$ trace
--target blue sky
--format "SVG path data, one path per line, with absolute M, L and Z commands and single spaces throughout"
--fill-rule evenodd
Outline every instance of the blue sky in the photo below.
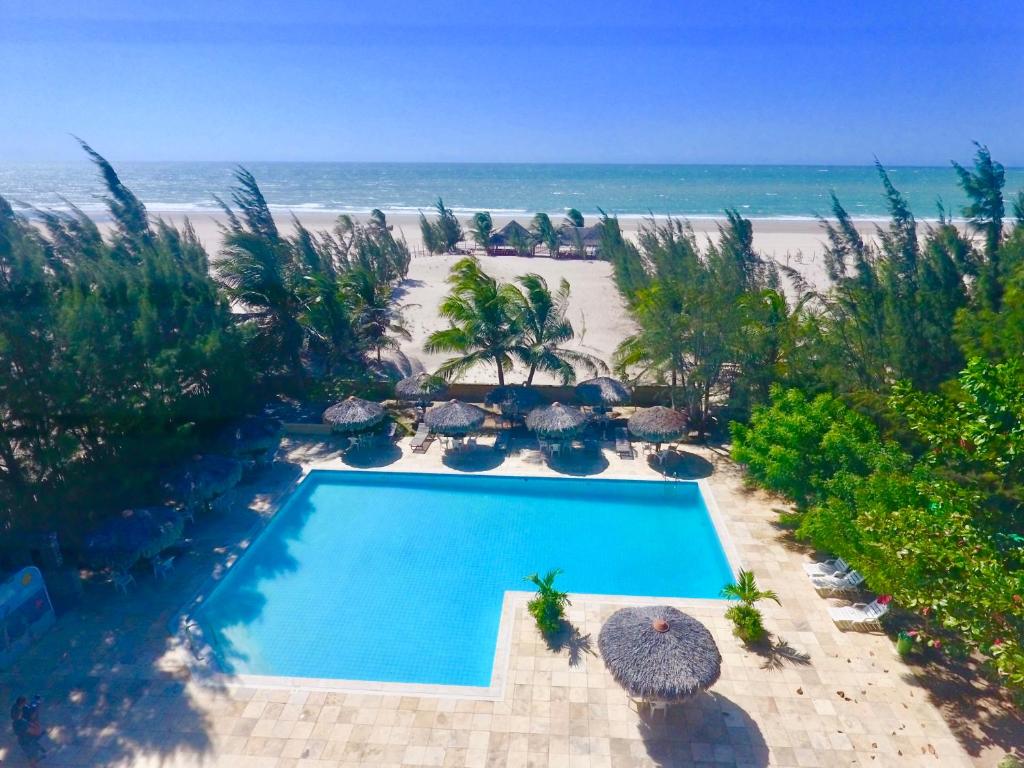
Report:
M 57 161 L 81 158 L 70 134 L 80 135 L 114 160 L 305 160 L 839 163 L 938 164 L 970 157 L 973 138 L 985 142 L 1005 164 L 1024 165 L 1024 3 L 1013 1 L 758 2 L 606 1 L 551 3 L 339 2 L 335 0 L 180 0 L 158 3 L 142 0 L 0 0 L 0 161 Z

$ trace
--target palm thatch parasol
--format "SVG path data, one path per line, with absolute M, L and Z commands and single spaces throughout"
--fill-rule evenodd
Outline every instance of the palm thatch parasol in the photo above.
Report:
M 604 663 L 614 678 L 631 696 L 649 701 L 678 702 L 712 686 L 720 677 L 721 655 L 709 630 L 697 620 L 668 605 L 621 608 L 611 616 L 599 632 L 598 645 Z
M 243 477 L 243 463 L 235 458 L 211 454 L 197 456 L 176 468 L 165 477 L 162 484 L 172 500 L 190 507 L 196 503 L 205 504 L 226 493 L 237 485 Z
M 384 419 L 386 411 L 380 404 L 352 396 L 331 406 L 325 410 L 322 417 L 324 422 L 332 427 L 332 431 L 344 434 L 354 434 L 367 431 L 378 425 Z
M 398 381 L 395 386 L 396 397 L 401 400 L 425 406 L 443 396 L 447 393 L 447 386 L 444 380 L 440 377 L 424 373 L 418 373 Z
M 486 412 L 477 406 L 453 399 L 448 402 L 436 405 L 429 409 L 424 416 L 424 421 L 432 432 L 447 436 L 458 437 L 479 431 L 486 416 Z
M 105 522 L 85 538 L 85 552 L 87 559 L 95 565 L 108 566 L 124 569 L 130 568 L 138 559 L 153 557 L 179 540 L 183 529 L 184 521 L 180 513 L 172 507 L 150 507 L 127 510 Z
M 579 383 L 575 389 L 578 400 L 584 405 L 590 406 L 596 409 L 603 409 L 629 402 L 632 396 L 630 389 L 620 380 L 606 376 L 600 376 Z
M 253 459 L 259 463 L 272 456 L 279 446 L 283 431 L 282 423 L 278 419 L 256 416 L 248 416 L 227 425 L 220 434 L 220 444 L 226 453 Z
M 532 431 L 543 437 L 559 439 L 570 439 L 584 429 L 588 421 L 586 415 L 578 408 L 556 402 L 548 406 L 534 409 L 526 416 L 526 426 Z
M 485 397 L 485 404 L 497 406 L 503 415 L 508 418 L 516 417 L 528 412 L 545 400 L 538 390 L 524 385 L 506 385 L 494 388 Z
M 685 414 L 679 411 L 662 406 L 654 406 L 635 413 L 628 421 L 628 429 L 633 435 L 642 440 L 652 443 L 659 444 L 679 439 L 686 433 L 687 425 L 687 419 Z

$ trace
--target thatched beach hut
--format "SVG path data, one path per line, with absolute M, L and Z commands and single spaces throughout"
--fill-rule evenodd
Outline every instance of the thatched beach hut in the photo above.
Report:
M 384 407 L 377 403 L 350 396 L 345 400 L 331 406 L 325 410 L 322 417 L 324 422 L 331 426 L 333 432 L 343 434 L 355 434 L 370 431 L 384 420 L 386 413 Z
M 650 702 L 678 703 L 712 686 L 719 679 L 722 658 L 710 631 L 696 619 L 670 606 L 645 606 L 620 609 L 611 616 L 599 632 L 598 645 L 603 661 L 615 680 L 634 698 Z
M 486 412 L 478 406 L 452 399 L 450 401 L 433 406 L 425 414 L 424 421 L 433 433 L 451 437 L 461 437 L 478 432 L 482 426 L 486 416 Z
M 532 253 L 534 242 L 533 234 L 525 227 L 513 219 L 490 236 L 487 252 L 492 255 L 524 255 Z

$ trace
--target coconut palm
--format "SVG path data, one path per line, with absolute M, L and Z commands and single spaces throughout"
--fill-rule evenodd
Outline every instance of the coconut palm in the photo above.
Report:
M 559 234 L 557 229 L 553 224 L 547 213 L 538 213 L 533 218 L 530 228 L 536 243 L 545 245 L 548 250 L 549 256 L 553 258 L 557 257 L 559 249 Z
M 542 576 L 535 572 L 524 579 L 538 588 L 535 596 L 528 604 L 528 609 L 541 631 L 548 634 L 556 632 L 560 627 L 566 605 L 571 605 L 568 594 L 555 588 L 554 584 L 556 577 L 562 573 L 562 569 L 552 569 Z
M 427 352 L 454 352 L 458 355 L 448 360 L 437 370 L 448 381 L 481 363 L 492 363 L 496 366 L 499 385 L 505 385 L 504 373 L 512 368 L 514 358 L 523 358 L 526 353 L 520 341 L 523 296 L 514 285 L 501 283 L 483 272 L 478 260 L 472 256 L 462 259 L 453 266 L 448 280 L 453 290 L 442 303 L 438 312 L 451 323 L 449 328 L 434 332 L 428 338 L 425 348 Z
M 570 208 L 566 213 L 565 218 L 565 224 L 574 227 L 584 227 L 584 218 L 580 211 L 574 208 Z
M 489 249 L 490 240 L 493 234 L 493 221 L 489 212 L 478 212 L 473 217 L 472 221 L 471 234 L 475 243 L 487 253 Z
M 572 384 L 576 379 L 576 368 L 582 368 L 595 375 L 608 370 L 601 360 L 587 353 L 565 348 L 561 345 L 573 339 L 575 334 L 571 322 L 566 318 L 571 285 L 563 278 L 556 293 L 552 292 L 543 277 L 533 273 L 517 277 L 523 295 L 522 316 L 522 348 L 525 354 L 520 360 L 529 367 L 526 385 L 532 384 L 536 370 L 542 370 L 555 374 L 563 384 Z
M 356 268 L 346 274 L 343 281 L 344 290 L 349 299 L 351 307 L 353 329 L 358 340 L 364 347 L 373 350 L 377 363 L 381 362 L 382 349 L 398 349 L 400 341 L 408 341 L 412 339 L 404 315 L 405 305 L 398 304 L 393 301 L 391 284 L 381 281 L 369 270 Z

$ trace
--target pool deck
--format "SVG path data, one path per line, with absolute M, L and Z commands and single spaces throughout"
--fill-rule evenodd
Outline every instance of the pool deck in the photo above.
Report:
M 42 693 L 45 703 L 44 720 L 57 747 L 45 766 L 243 766 L 257 768 L 323 768 L 343 766 L 822 766 L 969 766 L 973 762 L 886 636 L 838 631 L 827 616 L 828 601 L 817 596 L 800 566 L 808 560 L 773 526 L 779 504 L 763 494 L 744 490 L 738 468 L 718 452 L 691 446 L 685 470 L 702 481 L 717 507 L 717 522 L 732 563 L 754 570 L 762 587 L 776 590 L 783 604 L 762 606 L 774 640 L 770 650 L 748 651 L 731 634 L 720 600 L 666 600 L 703 621 L 712 632 L 723 654 L 722 677 L 709 693 L 654 719 L 637 715 L 598 657 L 596 639 L 603 622 L 622 602 L 593 596 L 576 597 L 566 615 L 572 627 L 551 646 L 539 636 L 520 599 L 509 598 L 507 677 L 491 697 L 460 696 L 442 688 L 404 694 L 324 688 L 319 690 L 286 681 L 275 686 L 217 677 L 198 682 L 184 647 L 166 631 L 176 614 L 239 551 L 302 475 L 314 468 L 463 472 L 543 476 L 586 475 L 665 482 L 643 457 L 624 461 L 606 449 L 600 458 L 551 470 L 532 449 L 502 459 L 486 449 L 456 460 L 444 459 L 437 443 L 423 455 L 411 455 L 406 441 L 393 451 L 341 458 L 331 444 L 309 439 L 287 443 L 274 470 L 236 490 L 218 513 L 199 520 L 191 532 L 192 546 L 165 582 L 143 575 L 127 597 L 116 595 L 108 585 L 89 587 L 82 606 L 68 614 L 8 672 L 0 674 L 6 692 Z M 0 738 L 0 764 L 22 765 L 7 728 Z

